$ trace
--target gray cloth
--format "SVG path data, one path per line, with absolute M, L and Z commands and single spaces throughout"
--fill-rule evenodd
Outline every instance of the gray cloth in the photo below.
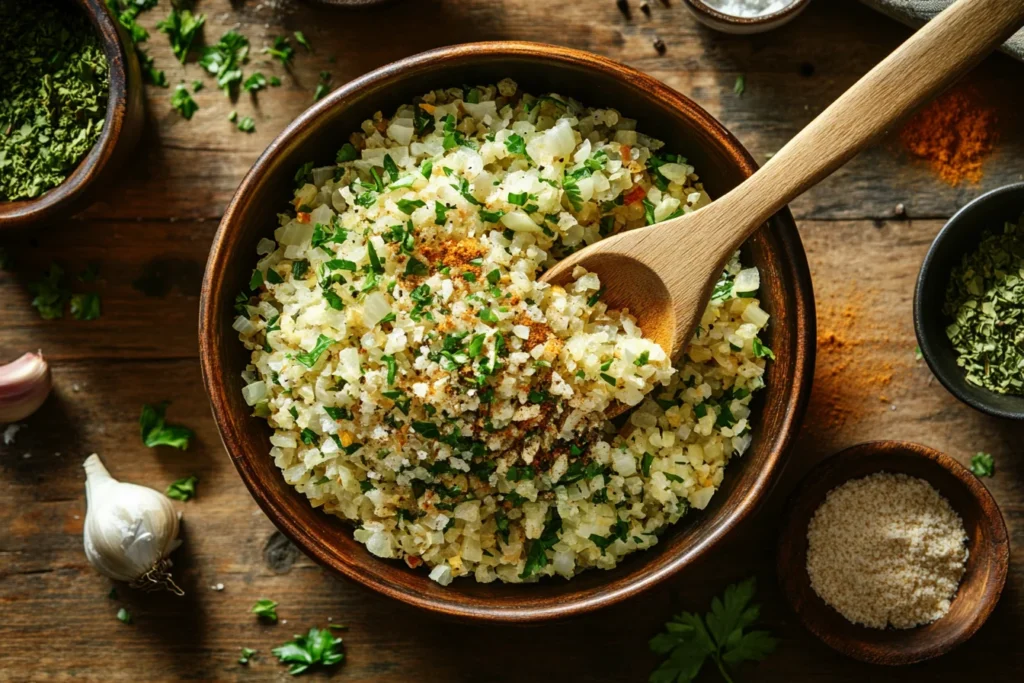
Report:
M 947 7 L 952 4 L 953 0 L 861 0 L 866 4 L 912 27 L 919 27 Z M 1002 51 L 1024 62 L 1024 28 L 1013 36 L 1001 47 Z

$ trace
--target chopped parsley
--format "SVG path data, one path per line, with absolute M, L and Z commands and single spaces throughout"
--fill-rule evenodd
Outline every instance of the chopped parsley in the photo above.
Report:
M 322 334 L 320 334 L 314 348 L 308 352 L 299 354 L 295 356 L 295 360 L 306 367 L 311 368 L 315 365 L 322 353 L 335 343 L 336 341 Z
M 342 639 L 337 637 L 328 629 L 319 629 L 315 627 L 310 629 L 306 635 L 296 635 L 293 640 L 287 642 L 273 649 L 272 654 L 277 657 L 281 663 L 290 664 L 288 671 L 291 675 L 297 675 L 316 667 L 327 667 L 343 661 L 345 655 L 342 645 Z
M 147 404 L 143 406 L 139 422 L 141 431 L 141 437 L 145 446 L 152 448 L 159 446 L 168 446 L 184 450 L 188 448 L 190 440 L 194 435 L 193 431 L 181 425 L 167 424 L 165 420 L 166 409 L 170 405 L 170 401 L 164 401 L 152 406 Z
M 181 501 L 187 501 L 194 497 L 196 493 L 195 489 L 198 479 L 195 475 L 177 480 L 169 485 L 166 490 L 165 494 L 170 498 Z
M 262 52 L 279 61 L 287 68 L 294 54 L 294 50 L 291 46 L 287 37 L 279 36 L 275 36 L 271 45 L 263 48 Z
M 970 465 L 970 471 L 978 477 L 990 477 L 994 475 L 994 460 L 992 455 L 984 452 L 979 452 L 971 458 Z
M 276 610 L 278 603 L 272 600 L 263 598 L 256 601 L 251 609 L 251 613 L 265 620 L 277 623 L 278 617 Z

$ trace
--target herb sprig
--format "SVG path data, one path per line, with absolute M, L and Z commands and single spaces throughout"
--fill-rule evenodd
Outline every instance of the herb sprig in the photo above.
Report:
M 650 640 L 649 645 L 652 652 L 669 656 L 649 677 L 649 683 L 687 683 L 694 681 L 709 658 L 714 662 L 726 683 L 734 683 L 728 671 L 744 661 L 760 661 L 773 651 L 779 642 L 765 630 L 748 630 L 760 616 L 759 606 L 750 604 L 755 592 L 755 578 L 750 578 L 738 584 L 729 585 L 721 598 L 717 597 L 712 601 L 711 610 L 702 617 L 692 612 L 681 612 L 665 624 L 665 630 Z
M 290 664 L 288 671 L 291 675 L 297 675 L 316 667 L 327 667 L 342 662 L 345 656 L 341 638 L 336 637 L 329 629 L 321 629 L 313 627 L 304 635 L 295 634 L 294 639 L 273 649 L 272 654 L 278 658 L 280 662 Z

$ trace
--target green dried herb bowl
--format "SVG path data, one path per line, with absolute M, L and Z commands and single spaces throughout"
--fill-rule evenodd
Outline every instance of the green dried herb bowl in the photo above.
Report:
M 943 312 L 946 291 L 952 270 L 964 256 L 975 249 L 986 231 L 999 231 L 1006 222 L 1017 222 L 1024 213 L 1024 183 L 1016 183 L 987 192 L 967 204 L 953 216 L 935 238 L 923 262 L 918 279 L 914 301 L 914 320 L 917 339 L 923 356 L 931 370 L 947 390 L 964 403 L 986 414 L 1007 419 L 1024 420 L 1024 396 L 999 394 L 969 383 L 962 368 L 957 365 L 957 355 L 946 334 L 946 327 L 951 321 Z
M 0 200 L 0 230 L 23 228 L 43 222 L 64 219 L 85 208 L 98 190 L 111 182 L 113 173 L 130 154 L 140 138 L 144 122 L 143 88 L 139 64 L 130 40 L 118 23 L 111 17 L 102 0 L 73 0 L 80 11 L 84 12 L 102 40 L 110 72 L 110 87 L 106 116 L 102 133 L 93 147 L 64 182 L 34 199 L 4 202 Z

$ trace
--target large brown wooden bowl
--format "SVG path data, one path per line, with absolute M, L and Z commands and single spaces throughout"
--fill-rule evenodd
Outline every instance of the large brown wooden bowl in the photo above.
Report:
M 766 339 L 778 358 L 767 368 L 767 385 L 755 405 L 754 440 L 749 451 L 730 465 L 723 485 L 706 510 L 693 513 L 665 533 L 656 548 L 630 556 L 614 571 L 591 570 L 569 581 L 550 579 L 527 585 L 480 584 L 461 578 L 446 588 L 432 582 L 424 569 L 410 570 L 402 562 L 377 559 L 352 538 L 352 525 L 312 508 L 306 498 L 288 485 L 268 454 L 270 430 L 242 401 L 240 376 L 249 357 L 232 328 L 234 296 L 249 282 L 259 239 L 271 235 L 279 213 L 292 195 L 295 170 L 306 160 L 328 165 L 349 134 L 376 111 L 388 112 L 431 89 L 467 83 L 493 83 L 510 76 L 528 93 L 558 92 L 593 106 L 608 106 L 638 120 L 637 129 L 666 141 L 667 149 L 683 153 L 696 168 L 712 196 L 720 196 L 754 172 L 757 165 L 736 139 L 699 106 L 655 79 L 617 63 L 592 54 L 554 46 L 516 42 L 491 42 L 436 49 L 386 66 L 345 85 L 298 117 L 266 150 L 246 176 L 226 210 L 208 259 L 200 307 L 200 350 L 204 379 L 224 444 L 254 498 L 277 527 L 317 562 L 378 592 L 422 608 L 457 617 L 513 622 L 544 620 L 586 612 L 618 602 L 655 585 L 685 568 L 751 513 L 773 484 L 806 405 L 813 373 L 815 322 L 810 279 L 806 259 L 790 212 L 781 211 L 745 245 L 746 259 L 761 268 L 763 305 L 774 316 Z
M 809 472 L 788 501 L 777 550 L 777 574 L 785 595 L 802 623 L 830 647 L 850 657 L 874 664 L 905 665 L 937 657 L 964 642 L 976 633 L 996 606 L 1008 574 L 1010 550 L 1006 526 L 995 500 L 978 478 L 950 456 L 922 445 L 898 441 L 878 441 L 856 445 L 828 458 Z M 807 530 L 811 519 L 830 491 L 845 482 L 883 471 L 908 475 L 925 480 L 942 494 L 961 518 L 968 536 L 966 570 L 947 614 L 933 623 L 910 629 L 875 629 L 850 622 L 818 596 L 811 585 L 806 566 L 808 545 Z
M 74 0 L 74 4 L 85 14 L 100 37 L 108 64 L 110 87 L 105 121 L 99 138 L 75 169 L 61 184 L 32 199 L 13 201 L 0 201 L 0 230 L 24 227 L 44 221 L 51 221 L 67 218 L 86 207 L 95 194 L 111 182 L 117 169 L 130 155 L 140 138 L 144 124 L 144 90 L 139 63 L 130 39 L 124 30 L 108 11 L 103 0 Z

